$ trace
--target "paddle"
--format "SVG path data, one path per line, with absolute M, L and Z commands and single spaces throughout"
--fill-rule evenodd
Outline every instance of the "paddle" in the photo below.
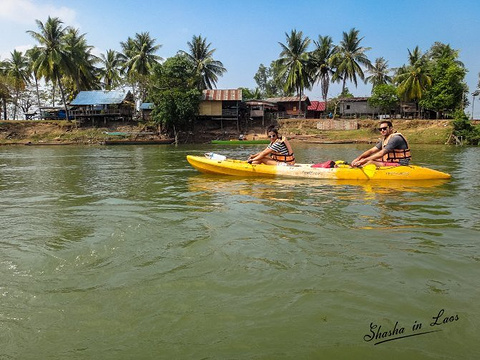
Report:
M 377 170 L 377 168 L 375 164 L 368 164 L 360 168 L 365 175 L 366 175 L 368 179 L 371 179 L 373 177 Z

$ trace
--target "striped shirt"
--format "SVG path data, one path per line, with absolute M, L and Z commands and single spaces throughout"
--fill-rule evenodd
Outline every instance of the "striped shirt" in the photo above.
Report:
M 288 153 L 288 149 L 284 142 L 279 140 L 276 140 L 276 141 L 268 145 L 267 148 L 271 149 L 274 153 L 282 155 L 292 155 Z

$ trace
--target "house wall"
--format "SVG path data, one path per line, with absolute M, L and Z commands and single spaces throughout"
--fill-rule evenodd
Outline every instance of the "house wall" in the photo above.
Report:
M 340 113 L 344 115 L 365 114 L 375 114 L 379 113 L 379 109 L 372 107 L 368 105 L 367 101 L 361 101 L 349 102 L 347 101 L 340 104 Z
M 264 115 L 264 111 L 263 109 L 258 107 L 259 108 L 251 108 L 250 111 L 250 117 L 263 117 Z
M 298 110 L 298 102 L 294 103 L 282 103 L 283 108 L 284 106 L 285 112 L 289 115 L 298 115 L 299 111 Z
M 315 118 L 317 119 L 321 118 L 322 115 L 326 113 L 323 111 L 317 111 L 307 110 L 307 118 Z
M 200 102 L 199 111 L 199 115 L 202 116 L 222 116 L 222 101 L 202 101 Z

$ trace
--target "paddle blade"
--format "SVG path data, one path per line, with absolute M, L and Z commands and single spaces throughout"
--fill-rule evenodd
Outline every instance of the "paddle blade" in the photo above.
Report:
M 363 165 L 362 169 L 366 176 L 370 179 L 372 178 L 377 170 L 377 168 L 375 164 L 368 164 L 364 166 Z

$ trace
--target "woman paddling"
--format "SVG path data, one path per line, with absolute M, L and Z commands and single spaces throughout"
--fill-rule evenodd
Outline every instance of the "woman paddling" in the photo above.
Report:
M 265 164 L 269 165 L 286 164 L 291 165 L 295 164 L 295 159 L 293 151 L 291 146 L 287 139 L 284 137 L 279 136 L 277 127 L 276 129 L 273 125 L 267 129 L 267 133 L 270 140 L 270 143 L 267 148 L 260 152 L 249 156 L 247 162 L 253 164 Z

